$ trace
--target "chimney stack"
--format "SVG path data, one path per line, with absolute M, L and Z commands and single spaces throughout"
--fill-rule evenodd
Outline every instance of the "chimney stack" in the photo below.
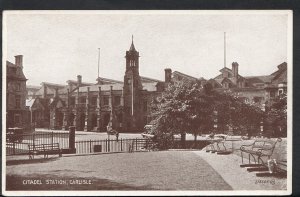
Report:
M 46 98 L 47 96 L 47 87 L 43 82 L 43 89 L 44 87 L 43 91 L 44 90 L 43 94 L 43 98 Z
M 237 84 L 238 74 L 238 66 L 239 66 L 237 62 L 233 62 L 232 65 L 233 79 L 234 83 Z
M 79 84 L 77 84 L 79 87 L 82 83 L 82 76 L 81 75 L 77 75 L 77 83 Z
M 19 67 L 23 67 L 23 55 L 19 55 L 15 56 L 15 65 Z
M 165 81 L 166 83 L 170 83 L 171 82 L 172 70 L 170 68 L 166 68 L 165 71 Z

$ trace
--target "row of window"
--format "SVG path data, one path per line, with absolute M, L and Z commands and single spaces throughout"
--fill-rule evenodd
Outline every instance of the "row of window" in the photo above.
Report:
M 113 105 L 116 105 L 117 106 L 121 104 L 121 96 L 114 96 L 113 101 Z M 105 96 L 101 98 L 103 103 L 100 103 L 104 105 L 109 105 L 109 96 Z M 95 97 L 91 97 L 90 102 L 91 105 L 97 105 L 97 98 L 99 97 L 93 96 Z M 79 103 L 83 104 L 86 103 L 86 97 L 80 97 L 79 99 Z M 70 105 L 75 105 L 75 97 L 70 97 Z

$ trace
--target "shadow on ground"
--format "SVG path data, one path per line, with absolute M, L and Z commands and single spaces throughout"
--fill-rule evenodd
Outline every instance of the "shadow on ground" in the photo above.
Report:
M 70 177 L 53 176 L 53 175 L 49 176 L 45 176 L 41 177 L 40 175 L 34 174 L 33 175 L 24 177 L 23 176 L 7 175 L 6 178 L 6 190 L 11 191 L 29 191 L 38 190 L 36 191 L 43 190 L 154 190 L 149 186 L 134 186 L 126 184 L 116 182 L 106 179 L 100 179 L 93 177 L 88 178 Z
M 28 164 L 44 163 L 52 162 L 59 159 L 60 158 L 55 157 L 57 158 L 50 158 L 46 159 L 42 158 L 32 159 L 31 160 L 27 159 L 22 159 L 10 160 L 6 161 L 6 165 L 9 166 L 15 165 Z

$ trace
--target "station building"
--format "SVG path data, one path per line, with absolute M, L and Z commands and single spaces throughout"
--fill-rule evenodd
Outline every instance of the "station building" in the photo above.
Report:
M 188 81 L 194 82 L 198 81 L 202 84 L 209 83 L 216 89 L 220 91 L 225 91 L 229 90 L 249 103 L 255 103 L 263 109 L 279 94 L 286 93 L 287 89 L 287 65 L 285 62 L 277 66 L 278 70 L 269 75 L 261 76 L 241 76 L 239 73 L 239 65 L 235 62 L 232 63 L 232 69 L 225 67 L 220 70 L 220 74 L 214 78 L 208 79 L 193 77 L 178 71 L 173 71 L 169 68 L 165 68 L 165 80 L 163 81 L 140 76 L 139 69 L 139 53 L 132 42 L 128 51 L 126 51 L 125 58 L 126 69 L 123 81 L 114 80 L 100 77 L 96 79 L 96 83 L 87 83 L 82 81 L 82 76 L 78 75 L 76 80 L 68 80 L 66 85 L 43 82 L 40 88 L 34 92 L 34 96 L 31 98 L 30 107 L 32 115 L 32 122 L 34 122 L 36 127 L 42 127 L 52 129 L 63 129 L 67 130 L 70 126 L 75 126 L 76 130 L 102 132 L 106 131 L 108 125 L 120 132 L 142 132 L 143 128 L 149 121 L 150 104 L 153 99 L 161 95 L 169 83 L 173 82 Z

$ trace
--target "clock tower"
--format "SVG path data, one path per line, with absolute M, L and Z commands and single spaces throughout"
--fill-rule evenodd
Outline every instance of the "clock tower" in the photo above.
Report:
M 139 52 L 135 48 L 133 41 L 133 36 L 132 41 L 130 48 L 126 53 L 126 69 L 124 79 L 123 93 L 124 103 L 123 130 L 127 132 L 142 132 L 143 126 L 142 122 L 141 109 L 141 103 L 140 98 L 142 89 L 142 85 L 141 80 L 139 73 Z

